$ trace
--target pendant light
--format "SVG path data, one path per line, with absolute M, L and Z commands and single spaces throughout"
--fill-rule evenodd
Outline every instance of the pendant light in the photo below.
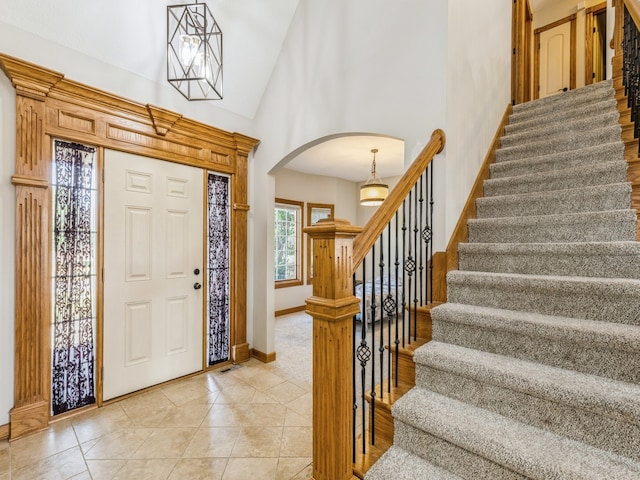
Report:
M 378 150 L 374 148 L 371 151 L 373 155 L 373 159 L 370 178 L 360 187 L 360 204 L 364 206 L 380 206 L 388 194 L 388 185 L 384 184 L 380 178 L 376 174 L 376 162 L 375 157 Z

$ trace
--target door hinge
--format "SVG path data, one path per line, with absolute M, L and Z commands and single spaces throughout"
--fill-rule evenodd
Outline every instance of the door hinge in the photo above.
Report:
M 595 78 L 595 72 L 592 72 L 592 78 Z
M 513 55 L 517 54 L 516 53 L 516 48 L 513 48 Z
M 596 28 L 594 27 L 593 29 L 593 33 L 595 33 L 596 32 Z
M 103 267 L 101 272 L 102 280 L 104 283 L 104 269 Z

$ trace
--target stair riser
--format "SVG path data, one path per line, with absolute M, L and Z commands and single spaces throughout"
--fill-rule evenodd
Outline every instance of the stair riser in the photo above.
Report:
M 640 257 L 636 255 L 625 256 L 603 255 L 574 255 L 560 254 L 556 255 L 544 254 L 524 254 L 468 253 L 460 251 L 459 256 L 459 270 L 498 273 L 506 273 L 540 275 L 561 275 L 595 277 L 640 279 Z
M 586 167 L 582 170 L 574 170 L 567 172 L 558 171 L 553 177 L 547 172 L 534 175 L 528 175 L 524 178 L 518 177 L 511 177 L 495 180 L 484 181 L 484 195 L 487 197 L 553 191 L 582 187 L 622 183 L 627 181 L 626 163 L 623 159 L 605 169 L 601 167 Z M 630 208 L 628 204 L 622 208 Z
M 506 222 L 468 222 L 469 243 L 507 243 L 594 242 L 631 241 L 635 240 L 636 220 L 632 219 L 623 220 L 616 216 L 603 216 L 594 223 L 593 218 L 585 217 L 584 221 L 573 221 L 569 223 L 554 219 L 547 219 L 543 217 L 531 217 L 530 221 L 519 222 L 515 224 Z
M 417 377 L 418 384 L 427 386 L 431 390 L 534 426 L 622 455 L 639 460 L 640 456 L 640 427 L 592 412 L 540 398 L 501 386 L 485 383 L 474 379 L 462 377 L 453 373 L 434 369 L 418 364 Z
M 477 218 L 490 218 L 537 215 L 548 215 L 568 213 L 576 213 L 594 211 L 606 211 L 629 208 L 631 204 L 631 188 L 626 185 L 612 187 L 586 193 L 581 189 L 571 189 L 545 194 L 520 196 L 509 198 L 491 199 L 487 197 L 478 199 L 476 203 L 477 209 Z
M 396 420 L 395 427 L 394 443 L 412 453 L 420 456 L 431 463 L 440 467 L 463 478 L 478 480 L 528 480 L 526 477 L 478 455 L 435 436 L 400 421 Z
M 606 127 L 618 121 L 618 113 L 614 106 L 607 112 L 600 112 L 599 114 L 588 117 L 580 117 L 572 119 L 560 118 L 555 117 L 547 118 L 549 122 L 545 126 L 533 127 L 522 132 L 510 133 L 500 138 L 501 147 L 507 147 L 525 143 L 541 141 L 550 136 L 556 136 L 561 133 L 565 135 L 571 133 L 583 132 L 597 128 L 601 128 Z
M 490 164 L 491 178 L 499 178 L 552 171 L 559 169 L 588 166 L 589 165 L 598 165 L 602 163 L 621 159 L 624 155 L 624 144 L 620 141 L 596 146 L 575 151 L 563 152 L 556 154 L 551 154 L 544 157 L 539 157 L 511 162 L 506 162 Z
M 563 110 L 555 110 L 554 115 L 554 124 L 560 124 L 564 122 L 571 122 L 572 120 L 585 118 L 593 115 L 594 111 L 603 112 L 617 111 L 617 100 L 609 98 L 605 100 L 599 100 L 578 108 Z M 505 126 L 505 134 L 510 135 L 518 133 L 523 131 L 540 128 L 549 125 L 549 118 L 546 116 L 532 117 L 528 120 L 517 121 L 517 118 L 510 118 L 510 123 Z
M 505 148 L 501 148 L 496 151 L 496 162 L 501 162 L 541 156 L 559 152 L 564 152 L 584 147 L 593 146 L 604 143 L 612 143 L 620 140 L 621 130 L 619 125 L 586 132 L 570 133 L 556 137 L 547 140 L 534 143 Z
M 640 350 L 632 352 L 590 344 L 567 338 L 558 338 L 560 334 L 552 334 L 558 332 L 542 332 L 536 335 L 502 329 L 489 328 L 483 325 L 470 325 L 457 322 L 438 321 L 435 331 L 439 342 L 449 343 L 473 349 L 581 372 L 632 383 L 640 384 Z
M 448 289 L 449 302 L 509 310 L 530 312 L 544 314 L 636 325 L 640 325 L 640 293 L 634 289 L 619 293 L 616 288 L 603 283 L 586 285 L 552 283 L 546 284 L 534 283 L 518 283 L 510 284 L 508 280 L 504 282 L 469 282 L 453 283 L 449 280 Z

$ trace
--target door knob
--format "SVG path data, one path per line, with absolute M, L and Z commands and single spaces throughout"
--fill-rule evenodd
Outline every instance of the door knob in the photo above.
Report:
M 202 285 L 200 283 L 196 282 L 197 283 L 194 283 L 193 287 L 196 291 L 197 290 L 202 288 Z

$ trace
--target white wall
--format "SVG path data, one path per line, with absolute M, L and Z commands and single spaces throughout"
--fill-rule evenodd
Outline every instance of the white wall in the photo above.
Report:
M 15 226 L 15 189 L 11 183 L 11 177 L 15 170 L 15 94 L 11 83 L 4 75 L 0 75 L 0 222 L 2 233 L 0 237 L 0 425 L 8 424 L 9 420 L 9 411 L 13 406 L 14 368 L 14 324 L 15 242 L 14 238 Z
M 308 224 L 306 203 L 317 203 L 334 204 L 334 217 L 344 219 L 355 225 L 356 221 L 357 200 L 356 183 L 332 177 L 310 175 L 286 169 L 280 169 L 275 175 L 275 196 L 281 198 L 297 201 L 304 202 L 304 226 Z M 304 285 L 275 289 L 274 304 L 274 311 L 297 307 L 304 305 L 306 299 L 312 295 L 312 285 L 306 285 L 307 273 L 307 235 L 303 233 L 303 262 L 305 269 L 303 273 Z M 273 230 L 270 235 L 273 237 Z
M 444 237 L 439 240 L 447 242 L 456 224 L 501 119 L 510 101 L 511 23 L 511 3 L 500 0 L 488 0 L 481 2 L 470 2 L 462 0 L 451 0 L 449 4 L 448 57 L 447 80 L 446 161 L 435 164 L 438 172 L 446 171 L 445 180 L 435 185 L 436 198 L 446 197 Z M 441 233 L 436 230 L 433 235 L 437 236 Z M 436 249 L 440 243 L 436 240 Z
M 254 291 L 272 284 L 272 242 L 268 235 L 272 231 L 274 190 L 268 172 L 282 159 L 297 148 L 322 137 L 345 132 L 369 132 L 393 136 L 405 140 L 405 164 L 409 164 L 428 141 L 434 128 L 443 128 L 445 121 L 445 108 L 447 0 L 401 0 L 390 2 L 383 0 L 326 0 L 322 2 L 301 0 L 256 118 L 256 135 L 262 142 L 257 150 L 252 167 L 255 174 L 253 212 L 253 251 Z M 263 352 L 273 352 L 273 289 L 268 289 L 262 299 L 254 298 L 253 323 L 254 347 Z

